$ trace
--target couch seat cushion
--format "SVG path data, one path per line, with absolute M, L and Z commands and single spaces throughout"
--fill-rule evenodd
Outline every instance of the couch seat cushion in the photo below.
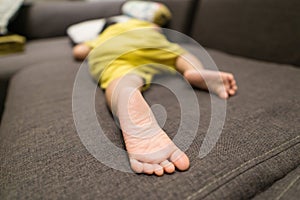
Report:
M 300 165 L 299 153 L 300 149 L 299 121 L 300 105 L 300 70 L 291 66 L 262 62 L 230 55 L 214 50 L 209 50 L 210 54 L 220 68 L 235 74 L 239 87 L 238 94 L 228 100 L 226 119 L 221 136 L 216 145 L 208 155 L 200 160 L 199 151 L 209 125 L 211 116 L 210 109 L 211 102 L 208 93 L 196 89 L 201 115 L 197 135 L 187 152 L 191 162 L 191 168 L 185 172 L 179 172 L 161 177 L 125 173 L 111 168 L 96 160 L 84 147 L 76 131 L 72 113 L 72 90 L 79 63 L 72 60 L 67 41 L 56 41 L 62 44 L 63 55 L 42 62 L 32 63 L 27 67 L 17 73 L 11 81 L 0 132 L 0 199 L 24 198 L 39 199 L 46 196 L 50 198 L 120 199 L 225 199 L 234 199 L 249 198 L 266 189 L 276 181 Z M 144 94 L 150 104 L 160 104 L 164 106 L 168 115 L 164 128 L 171 137 L 175 136 L 180 120 L 180 106 L 172 93 L 163 87 L 154 84 L 151 89 Z M 95 107 L 99 122 L 104 130 L 107 137 L 118 147 L 124 148 L 121 135 L 106 106 L 103 93 L 99 88 L 96 93 L 96 102 Z M 165 79 L 178 87 L 183 87 L 183 80 L 179 77 L 170 77 Z M 48 51 L 54 53 L 59 50 L 54 44 Z M 188 47 L 197 53 L 195 48 Z M 39 55 L 47 57 L 43 52 Z

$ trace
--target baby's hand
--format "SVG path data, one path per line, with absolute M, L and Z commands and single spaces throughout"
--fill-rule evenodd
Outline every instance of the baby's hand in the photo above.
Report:
M 74 47 L 73 48 L 73 55 L 75 59 L 80 60 L 84 60 L 88 55 L 91 50 L 91 48 L 85 44 L 83 43 L 81 44 L 79 44 Z

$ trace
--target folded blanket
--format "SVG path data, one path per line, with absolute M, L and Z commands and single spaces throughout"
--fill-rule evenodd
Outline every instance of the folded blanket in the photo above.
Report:
M 20 52 L 24 50 L 25 42 L 26 41 L 25 37 L 15 34 L 11 34 L 13 35 L 0 36 L 0 55 L 3 55 L 13 53 Z

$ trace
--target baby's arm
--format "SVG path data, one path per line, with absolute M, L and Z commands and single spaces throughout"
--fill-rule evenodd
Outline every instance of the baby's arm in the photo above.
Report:
M 83 43 L 79 44 L 73 47 L 73 55 L 75 59 L 80 60 L 84 60 L 88 55 L 91 50 L 91 48 L 87 45 Z

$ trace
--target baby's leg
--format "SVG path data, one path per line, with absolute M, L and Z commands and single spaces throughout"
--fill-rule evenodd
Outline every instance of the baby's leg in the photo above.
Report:
M 231 73 L 222 72 L 207 70 L 204 69 L 200 61 L 196 57 L 188 53 L 178 57 L 176 61 L 176 68 L 179 72 L 183 74 L 187 81 L 192 85 L 205 90 L 209 90 L 217 94 L 220 98 L 227 99 L 230 95 L 234 95 L 237 90 L 237 86 L 234 77 Z
M 112 81 L 106 90 L 106 95 L 107 101 L 114 115 L 118 117 L 128 153 L 131 167 L 137 173 L 155 174 L 159 176 L 163 175 L 164 172 L 171 173 L 175 172 L 175 167 L 181 170 L 187 170 L 189 167 L 189 160 L 185 153 L 178 149 L 178 148 L 167 135 L 159 126 L 150 108 L 144 99 L 140 91 L 143 82 L 142 78 L 136 75 L 128 75 Z

